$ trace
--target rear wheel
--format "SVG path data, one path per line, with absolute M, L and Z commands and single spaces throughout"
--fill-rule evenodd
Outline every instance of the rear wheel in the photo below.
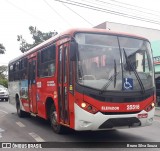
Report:
M 62 125 L 57 122 L 57 114 L 56 109 L 54 105 L 52 105 L 50 111 L 50 120 L 51 126 L 54 132 L 60 134 L 62 134 L 66 132 L 66 128 Z
M 20 117 L 25 117 L 29 115 L 30 114 L 26 112 L 21 110 L 20 105 L 20 103 L 19 98 L 16 98 L 16 103 L 17 115 Z

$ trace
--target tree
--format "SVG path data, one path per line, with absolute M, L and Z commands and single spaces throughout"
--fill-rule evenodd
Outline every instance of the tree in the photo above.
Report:
M 6 65 L 2 65 L 1 67 L 0 65 L 0 77 L 7 78 L 8 67 Z
M 8 82 L 7 78 L 8 76 L 7 75 L 8 71 L 8 67 L 4 65 L 3 65 L 1 66 L 0 67 L 0 85 L 4 85 L 2 86 L 8 87 Z
M 22 35 L 17 35 L 17 41 L 21 42 L 20 43 L 20 51 L 24 53 L 25 52 L 26 52 L 30 49 L 41 43 L 46 40 L 56 35 L 57 33 L 56 31 L 52 32 L 49 32 L 45 33 L 39 30 L 36 29 L 38 28 L 31 26 L 29 28 L 30 33 L 32 36 L 33 40 L 34 40 L 32 44 L 27 43 L 27 42 L 23 37 Z
M 4 46 L 2 45 L 4 44 L 0 44 L 0 54 L 4 54 L 6 50 Z

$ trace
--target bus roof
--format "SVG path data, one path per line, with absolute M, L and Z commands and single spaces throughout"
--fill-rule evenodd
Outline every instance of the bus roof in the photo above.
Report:
M 142 39 L 149 40 L 147 38 L 142 36 L 128 33 L 122 32 L 116 32 L 109 30 L 105 29 L 91 28 L 71 28 L 73 29 L 69 29 L 65 31 L 62 33 L 60 34 L 64 35 L 67 34 L 71 34 L 73 37 L 74 33 L 79 32 L 87 32 L 85 33 L 89 32 L 94 33 L 98 33 L 111 34 L 116 35 L 129 36 Z
M 44 47 L 48 44 L 52 44 L 52 42 L 56 41 L 56 40 L 61 38 L 63 36 L 67 35 L 74 36 L 74 34 L 79 32 L 92 33 L 106 34 L 117 35 L 126 36 L 142 39 L 148 40 L 147 38 L 136 35 L 130 34 L 129 33 L 115 32 L 105 29 L 91 28 L 71 28 L 73 29 L 69 29 L 53 37 L 52 37 L 49 39 L 34 47 L 29 50 L 25 53 L 17 57 L 10 61 L 9 60 L 9 64 L 10 64 L 15 61 L 28 55 L 31 53 L 36 51 Z

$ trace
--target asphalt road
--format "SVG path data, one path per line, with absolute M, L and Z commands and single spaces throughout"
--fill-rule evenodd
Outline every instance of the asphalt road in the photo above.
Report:
M 54 148 L 55 151 L 56 150 L 71 150 L 69 151 L 75 150 L 79 151 L 86 150 L 90 151 L 91 150 L 96 150 L 94 151 L 103 150 L 111 150 L 109 151 L 115 150 L 119 151 L 120 150 L 128 151 L 129 150 L 159 150 L 159 148 L 154 149 L 146 148 L 131 148 L 133 147 L 127 148 L 102 148 L 103 144 L 96 144 L 99 145 L 96 149 L 95 146 L 96 142 L 104 142 L 110 145 L 116 146 L 118 143 L 129 142 L 132 144 L 133 142 L 137 142 L 137 144 L 142 144 L 145 142 L 151 143 L 152 142 L 160 142 L 160 117 L 155 117 L 152 125 L 147 127 L 118 130 L 108 131 L 85 132 L 79 132 L 71 131 L 70 133 L 63 135 L 59 135 L 54 133 L 50 127 L 49 123 L 41 119 L 33 117 L 29 118 L 20 118 L 17 116 L 15 107 L 11 105 L 7 102 L 0 102 L 0 142 L 54 142 L 58 142 L 54 144 L 60 147 Z M 83 145 L 86 143 L 82 143 L 77 144 L 78 149 L 73 148 L 72 143 L 75 144 L 74 142 L 91 142 L 93 143 L 88 143 L 87 146 Z M 66 143 L 63 142 L 70 142 L 71 148 L 65 148 Z M 53 150 L 53 149 L 45 148 L 47 149 L 38 149 L 39 151 L 44 150 Z M 10 150 L 19 150 L 17 149 L 4 149 L 5 151 Z M 93 149 L 92 147 L 93 144 Z

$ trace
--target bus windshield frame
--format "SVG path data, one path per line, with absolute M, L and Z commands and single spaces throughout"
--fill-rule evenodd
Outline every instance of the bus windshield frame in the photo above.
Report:
M 78 84 L 94 89 L 106 91 L 124 91 L 128 92 L 138 91 L 142 90 L 142 85 L 146 91 L 154 87 L 154 72 L 152 56 L 150 42 L 145 39 L 130 36 L 120 35 L 115 35 L 95 33 L 77 33 L 75 36 L 76 41 L 78 44 L 77 67 L 77 80 Z M 132 69 L 128 64 L 128 60 L 132 66 Z M 124 52 L 125 49 L 126 55 Z

